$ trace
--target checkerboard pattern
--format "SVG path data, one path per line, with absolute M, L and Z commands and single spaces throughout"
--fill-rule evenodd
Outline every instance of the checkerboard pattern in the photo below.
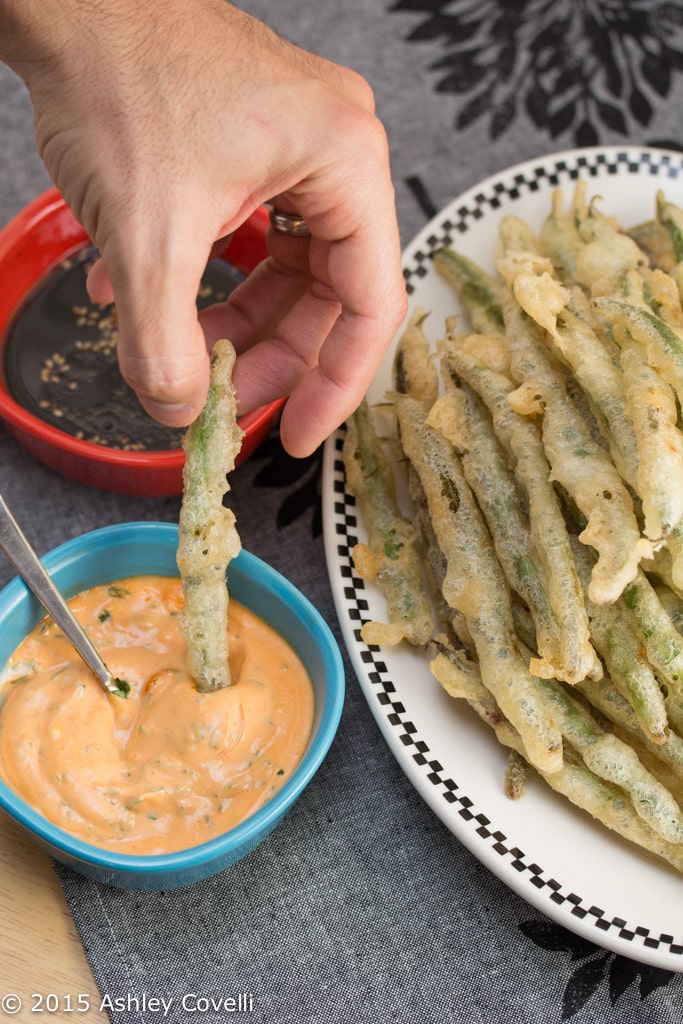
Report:
M 532 164 L 507 179 L 501 178 L 494 180 L 481 190 L 468 193 L 466 202 L 450 212 L 443 220 L 435 219 L 433 231 L 426 240 L 426 247 L 413 251 L 403 267 L 407 293 L 412 295 L 416 282 L 428 274 L 432 252 L 441 247 L 457 244 L 457 238 L 467 232 L 486 212 L 500 208 L 504 199 L 517 199 L 526 192 L 533 192 L 550 183 L 553 187 L 576 180 L 579 176 L 590 177 L 628 173 L 642 173 L 644 168 L 652 175 L 675 180 L 683 175 L 683 154 L 680 158 L 662 150 L 661 156 L 654 151 L 643 152 L 624 150 L 597 150 L 593 156 L 589 150 L 583 155 L 566 158 L 559 156 L 555 162 L 545 160 L 536 166 Z

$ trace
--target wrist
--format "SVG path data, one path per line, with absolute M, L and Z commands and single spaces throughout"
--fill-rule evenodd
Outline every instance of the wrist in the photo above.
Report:
M 63 31 L 69 23 L 78 17 L 79 0 L 11 0 L 0 0 L 0 59 L 24 77 L 30 67 L 51 59 L 62 44 Z
M 139 0 L 0 0 L 0 60 L 10 66 L 27 82 L 39 68 L 63 65 L 68 73 L 76 54 L 87 55 L 91 47 L 96 51 L 104 48 L 129 50 L 126 40 L 146 33 L 160 20 L 167 25 L 193 18 L 192 7 L 214 8 L 225 16 L 232 5 L 222 0 L 164 0 L 160 10 L 146 10 Z

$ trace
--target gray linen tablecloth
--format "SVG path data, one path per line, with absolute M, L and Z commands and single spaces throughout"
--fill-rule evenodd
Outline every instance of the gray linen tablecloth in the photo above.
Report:
M 178 891 L 150 894 L 113 890 L 56 867 L 113 1024 L 150 1022 L 163 1016 L 153 999 L 171 1004 L 164 1020 L 222 1022 L 235 1016 L 260 1023 L 466 1024 L 549 1024 L 554 1021 L 679 1023 L 683 1016 L 682 977 L 602 950 L 548 920 L 505 887 L 460 845 L 416 794 L 388 750 L 348 667 L 348 693 L 338 738 L 312 784 L 273 836 L 238 865 L 203 883 Z M 682 148 L 681 101 L 683 94 L 683 3 L 576 4 L 571 0 L 454 0 L 308 2 L 251 0 L 243 5 L 298 43 L 358 70 L 370 80 L 389 133 L 403 241 L 407 243 L 431 214 L 477 180 L 520 160 L 576 145 L 637 143 Z M 244 546 L 273 564 L 312 599 L 339 635 L 326 571 L 321 530 L 319 455 L 300 464 L 284 456 L 275 436 L 233 477 L 231 494 Z M 133 520 L 178 520 L 178 499 L 134 499 L 93 490 L 61 478 L 28 455 L 0 428 L 0 487 L 40 553 L 94 526 Z M 0 223 L 4 223 L 50 183 L 33 149 L 30 105 L 20 82 L 0 69 Z M 245 994 L 235 1013 L 208 1004 Z M 13 574 L 1 563 L 0 584 Z

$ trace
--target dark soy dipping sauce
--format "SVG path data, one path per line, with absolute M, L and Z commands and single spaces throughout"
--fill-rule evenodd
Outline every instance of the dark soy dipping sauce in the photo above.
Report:
M 113 305 L 98 305 L 89 299 L 85 285 L 87 273 L 97 255 L 94 247 L 85 247 L 63 261 L 43 278 L 23 304 L 10 325 L 4 348 L 4 375 L 7 389 L 16 402 L 42 421 L 64 432 L 88 442 L 131 451 L 163 450 L 179 448 L 184 431 L 160 425 L 142 409 L 136 395 L 123 379 L 118 368 L 116 319 Z M 223 260 L 214 260 L 206 269 L 197 298 L 198 309 L 224 300 L 245 275 Z

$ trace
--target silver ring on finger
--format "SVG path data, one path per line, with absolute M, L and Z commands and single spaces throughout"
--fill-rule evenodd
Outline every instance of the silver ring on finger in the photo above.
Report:
M 270 221 L 273 228 L 283 234 L 295 237 L 310 237 L 310 232 L 303 217 L 297 213 L 293 213 L 281 210 L 271 206 L 270 211 Z

